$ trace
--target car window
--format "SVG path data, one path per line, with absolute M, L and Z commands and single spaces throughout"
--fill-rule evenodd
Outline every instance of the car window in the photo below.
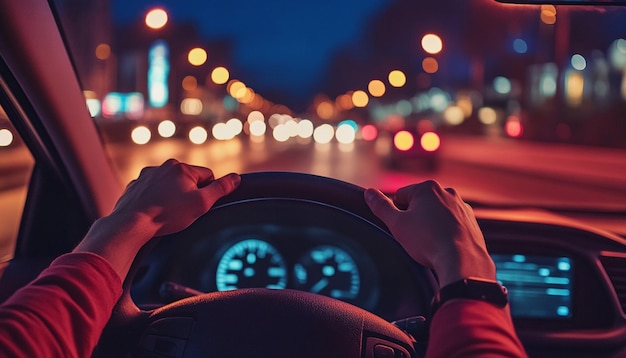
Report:
M 21 217 L 26 197 L 28 181 L 34 165 L 34 160 L 28 149 L 24 144 L 15 129 L 11 124 L 4 110 L 0 107 L 0 229 L 0 265 L 11 259 L 13 255 Z

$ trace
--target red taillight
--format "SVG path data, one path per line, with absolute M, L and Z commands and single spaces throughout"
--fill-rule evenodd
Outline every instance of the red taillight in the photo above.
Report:
M 431 152 L 435 151 L 439 149 L 441 143 L 440 138 L 436 133 L 432 132 L 427 132 L 422 135 L 422 136 L 420 140 L 420 144 L 422 148 L 426 151 Z

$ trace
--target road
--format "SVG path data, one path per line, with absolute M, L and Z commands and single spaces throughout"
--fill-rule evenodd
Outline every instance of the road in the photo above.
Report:
M 390 193 L 403 186 L 433 178 L 445 186 L 455 187 L 463 197 L 472 201 L 501 206 L 536 206 L 581 209 L 605 208 L 622 212 L 618 219 L 621 231 L 626 232 L 624 220 L 626 209 L 626 151 L 523 142 L 498 138 L 489 139 L 472 137 L 453 136 L 444 138 L 440 156 L 440 165 L 437 171 L 428 171 L 417 162 L 407 162 L 398 170 L 388 170 L 378 156 L 379 148 L 376 143 L 359 141 L 351 145 L 341 145 L 335 142 L 323 145 L 293 139 L 285 143 L 278 143 L 271 139 L 258 143 L 243 139 L 193 145 L 181 139 L 156 141 L 142 146 L 130 144 L 109 144 L 106 148 L 122 182 L 127 182 L 136 177 L 144 166 L 157 165 L 172 157 L 187 162 L 212 168 L 217 176 L 231 172 L 290 171 L 309 173 L 337 178 L 365 187 L 375 187 Z M 24 182 L 28 175 L 29 161 L 16 152 L 9 157 L 0 158 L 0 174 L 4 174 L 0 186 L 0 214 L 4 222 L 18 222 L 20 202 L 24 200 L 25 188 L 15 184 L 16 180 Z M 17 228 L 5 224 L 0 233 L 4 238 Z

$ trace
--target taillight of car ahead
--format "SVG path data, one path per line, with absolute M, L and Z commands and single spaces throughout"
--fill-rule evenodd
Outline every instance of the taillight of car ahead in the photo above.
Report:
M 408 151 L 414 146 L 415 142 L 414 136 L 409 132 L 407 131 L 398 131 L 394 136 L 393 142 L 396 149 L 400 150 L 401 151 Z
M 438 150 L 440 146 L 441 143 L 439 135 L 438 135 L 434 132 L 426 132 L 421 136 L 420 143 L 422 149 L 428 152 L 433 152 Z

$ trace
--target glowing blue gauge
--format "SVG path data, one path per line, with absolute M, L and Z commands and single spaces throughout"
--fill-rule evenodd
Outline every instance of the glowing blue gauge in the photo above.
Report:
M 256 288 L 285 289 L 287 282 L 287 271 L 285 263 L 279 252 L 271 245 L 263 240 L 253 239 L 247 239 L 236 243 L 226 250 L 218 263 L 216 277 L 216 284 L 218 291 L 225 291 L 246 288 Z
M 361 282 L 358 268 L 355 262 L 347 252 L 335 246 L 319 246 L 314 248 L 298 260 L 294 268 L 295 285 L 298 289 L 331 297 L 342 300 L 351 300 L 356 298 L 359 293 Z

